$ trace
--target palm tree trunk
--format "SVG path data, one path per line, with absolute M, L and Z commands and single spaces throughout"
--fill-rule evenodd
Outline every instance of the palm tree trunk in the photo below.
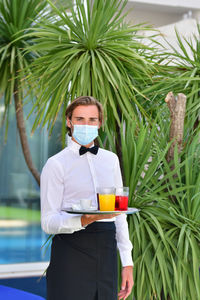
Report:
M 19 97 L 18 90 L 18 86 L 16 82 L 15 87 L 14 97 L 15 105 L 16 119 L 17 123 L 17 127 L 19 132 L 20 140 L 24 157 L 27 165 L 30 171 L 34 177 L 40 187 L 40 175 L 33 163 L 31 155 L 26 132 L 25 124 L 24 120 L 22 103 Z
M 175 98 L 172 92 L 169 92 L 166 97 L 165 101 L 167 104 L 169 108 L 170 112 L 171 123 L 170 132 L 170 141 L 173 141 L 172 144 L 169 149 L 167 156 L 167 161 L 169 162 L 173 160 L 174 158 L 174 153 L 175 145 L 179 146 L 178 147 L 178 153 L 180 153 L 182 149 L 183 139 L 184 126 L 184 122 L 186 106 L 186 97 L 183 93 L 178 94 L 177 101 Z

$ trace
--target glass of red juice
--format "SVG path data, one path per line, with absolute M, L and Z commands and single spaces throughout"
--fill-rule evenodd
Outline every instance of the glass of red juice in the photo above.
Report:
M 124 211 L 128 209 L 128 201 L 129 191 L 129 187 L 123 187 L 119 188 L 116 188 L 116 195 L 115 206 L 115 210 Z

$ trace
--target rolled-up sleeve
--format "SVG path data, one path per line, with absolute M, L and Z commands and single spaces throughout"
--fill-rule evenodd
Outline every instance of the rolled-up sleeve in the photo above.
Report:
M 84 229 L 81 224 L 81 215 L 71 215 L 62 211 L 61 211 L 63 199 L 64 185 L 63 181 L 64 177 L 64 173 L 63 169 L 61 165 L 56 159 L 50 158 L 45 165 L 42 171 L 41 176 L 40 196 L 41 200 L 41 224 L 42 228 L 45 232 L 49 234 L 68 233 L 72 233 L 79 230 Z

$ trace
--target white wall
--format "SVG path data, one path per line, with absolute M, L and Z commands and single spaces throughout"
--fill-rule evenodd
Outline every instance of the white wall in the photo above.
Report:
M 154 27 L 158 27 L 177 22 L 189 16 L 198 19 L 200 16 L 200 0 L 187 0 L 187 2 L 184 2 L 185 0 L 170 0 L 135 0 L 130 0 L 127 6 L 127 9 L 134 9 L 127 18 L 128 21 L 135 24 L 146 22 L 154 26 Z M 189 2 L 191 6 L 188 5 Z

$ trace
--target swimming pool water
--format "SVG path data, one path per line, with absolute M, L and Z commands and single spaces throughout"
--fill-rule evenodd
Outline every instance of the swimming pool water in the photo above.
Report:
M 29 224 L 25 226 L 13 227 L 8 227 L 0 228 L 0 264 L 7 264 L 20 263 L 35 262 L 48 261 L 50 254 L 50 247 L 43 246 L 48 237 L 42 230 L 40 224 Z

